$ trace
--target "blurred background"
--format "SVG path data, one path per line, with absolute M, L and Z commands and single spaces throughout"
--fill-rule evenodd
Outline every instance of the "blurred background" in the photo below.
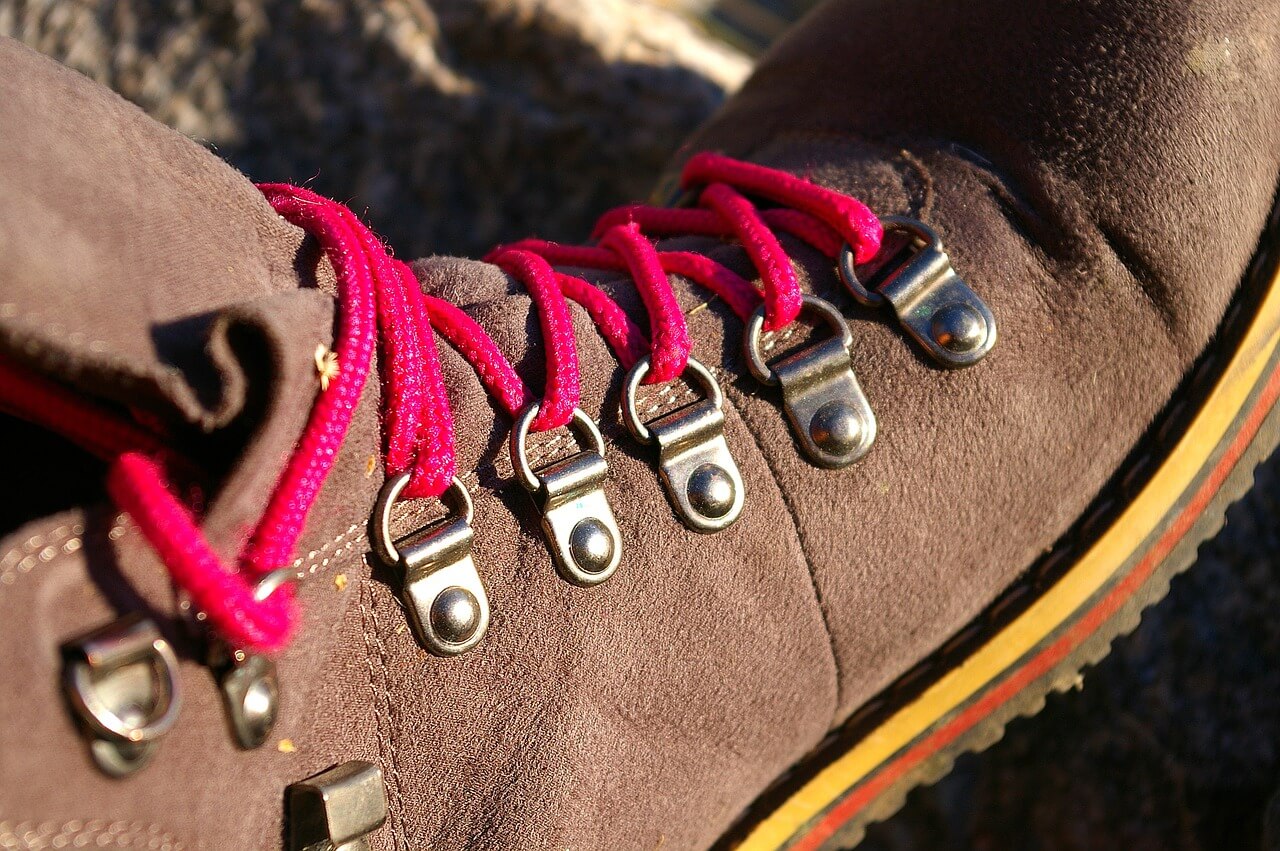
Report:
M 756 54 L 814 3 L 803 0 L 60 0 L 0 0 L 0 34 L 13 36 L 115 89 L 158 119 L 208 145 L 254 179 L 301 181 L 362 211 L 403 258 L 435 253 L 479 254 L 498 242 L 533 235 L 578 241 L 605 207 L 647 196 L 662 166 L 684 137 L 742 82 Z M 1258 472 L 1258 488 L 1229 514 L 1225 532 L 1202 550 L 1199 566 L 1174 582 L 1170 596 L 1071 694 L 1051 696 L 1041 715 L 1014 723 L 1000 743 L 981 755 L 967 756 L 941 784 L 915 792 L 898 816 L 874 828 L 860 848 L 875 851 L 906 849 L 1087 849 L 1127 851 L 1280 848 L 1280 594 L 1275 553 L 1280 553 L 1280 463 L 1272 461 Z

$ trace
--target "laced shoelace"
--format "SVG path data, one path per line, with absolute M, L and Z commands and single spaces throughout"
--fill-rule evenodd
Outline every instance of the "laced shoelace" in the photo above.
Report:
M 386 477 L 408 476 L 404 498 L 440 498 L 456 479 L 454 426 L 436 348 L 436 332 L 467 360 L 490 395 L 514 419 L 534 403 L 540 405 L 530 430 L 543 431 L 568 425 L 580 403 L 578 360 L 569 302 L 581 304 L 625 369 L 649 357 L 648 385 L 679 379 L 689 363 L 693 340 L 668 275 L 679 275 L 714 293 L 744 322 L 763 305 L 765 330 L 779 331 L 798 319 L 804 297 L 795 271 L 777 233 L 791 234 L 833 260 L 848 249 L 858 264 L 871 260 L 879 250 L 883 227 L 861 202 L 786 173 L 708 152 L 692 157 L 682 173 L 682 186 L 697 197 L 696 207 L 625 206 L 604 214 L 593 231 L 593 246 L 571 246 L 532 239 L 497 248 L 486 257 L 528 290 L 539 320 L 547 363 L 544 393 L 536 398 L 494 341 L 474 319 L 453 304 L 422 292 L 416 276 L 346 207 L 301 187 L 269 183 L 258 187 L 277 213 L 316 238 L 337 279 L 336 372 L 318 395 L 301 436 L 234 568 L 224 565 L 200 529 L 192 468 L 159 437 L 122 413 L 13 366 L 0 363 L 0 408 L 62 434 L 110 463 L 106 490 L 119 509 L 128 514 L 197 611 L 204 612 L 212 629 L 233 646 L 258 651 L 276 651 L 289 640 L 295 605 L 287 584 L 265 596 L 255 591 L 262 578 L 291 564 L 308 515 L 344 441 L 376 353 L 383 387 L 382 422 Z M 650 238 L 689 235 L 723 238 L 739 242 L 759 275 L 760 287 L 702 253 L 659 249 Z M 634 281 L 649 316 L 648 336 L 604 290 L 555 266 L 626 273 Z M 752 198 L 772 205 L 762 210 Z

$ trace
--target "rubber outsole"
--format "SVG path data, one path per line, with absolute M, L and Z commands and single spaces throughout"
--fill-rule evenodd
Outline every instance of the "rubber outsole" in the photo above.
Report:
M 1194 564 L 1199 547 L 1222 529 L 1227 509 L 1251 488 L 1255 470 L 1280 444 L 1280 256 L 1280 207 L 1276 208 L 1264 242 L 1215 340 L 1164 414 L 1084 518 L 981 617 L 855 715 L 760 798 L 716 848 L 748 851 L 834 851 L 858 844 L 868 825 L 897 813 L 911 790 L 943 778 L 962 754 L 984 750 L 1000 740 L 1009 722 L 1041 711 L 1049 694 L 1077 687 L 1083 671 L 1106 657 L 1114 641 L 1136 629 L 1143 611 L 1167 595 L 1171 579 Z M 994 662 L 1013 638 L 1026 649 L 1002 668 Z M 1080 589 L 1091 580 L 1098 585 L 1082 598 Z

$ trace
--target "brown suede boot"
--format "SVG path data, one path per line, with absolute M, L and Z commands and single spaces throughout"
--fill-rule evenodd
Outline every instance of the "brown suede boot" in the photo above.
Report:
M 396 358 L 427 338 L 397 267 L 345 211 L 298 190 L 254 187 L 219 161 L 92 84 L 12 43 L 0 44 L 0 387 L 12 469 L 1 566 L 0 847 L 325 848 L 365 840 L 374 848 L 842 848 L 954 761 L 1079 677 L 1191 561 L 1280 436 L 1280 311 L 1273 204 L 1280 164 L 1280 12 L 1241 2 L 843 3 L 822 8 L 766 59 L 747 87 L 688 149 L 684 209 L 618 213 L 594 252 L 530 243 L 481 263 L 437 257 L 414 264 L 440 344 L 402 364 L 440 364 L 455 429 L 457 480 L 394 460 L 408 406 Z M 351 419 L 312 507 L 297 484 L 279 515 L 277 497 L 321 420 L 338 423 Z M 352 317 L 374 318 L 360 281 L 405 308 L 360 390 Z M 643 374 L 680 365 L 681 336 L 653 263 L 667 270 L 699 363 L 654 392 Z M 299 598 L 292 642 L 270 656 L 252 648 L 276 645 L 290 578 Z M 294 555 L 273 561 L 263 554 L 301 514 L 308 516 Z M 403 433 L 420 453 L 446 442 L 436 416 Z M 576 350 L 583 412 L 564 429 L 574 398 L 564 385 Z M 419 472 L 444 500 L 396 499 Z M 765 306 L 753 312 L 734 273 L 763 285 Z M 883 246 L 853 196 L 887 218 Z M 550 424 L 527 405 L 547 382 Z M 656 260 L 639 231 L 665 238 Z

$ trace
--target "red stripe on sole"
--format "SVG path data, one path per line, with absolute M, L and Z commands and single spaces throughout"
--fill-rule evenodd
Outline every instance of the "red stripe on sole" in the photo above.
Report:
M 815 851 L 870 802 L 930 756 L 950 744 L 1064 659 L 1122 607 L 1147 580 L 1190 529 L 1214 497 L 1248 447 L 1280 394 L 1280 369 L 1272 373 L 1257 402 L 1225 453 L 1177 518 L 1135 568 L 1090 610 L 1055 641 L 998 686 L 987 693 L 947 723 L 915 744 L 849 796 L 838 802 L 810 831 L 790 846 L 791 851 Z

